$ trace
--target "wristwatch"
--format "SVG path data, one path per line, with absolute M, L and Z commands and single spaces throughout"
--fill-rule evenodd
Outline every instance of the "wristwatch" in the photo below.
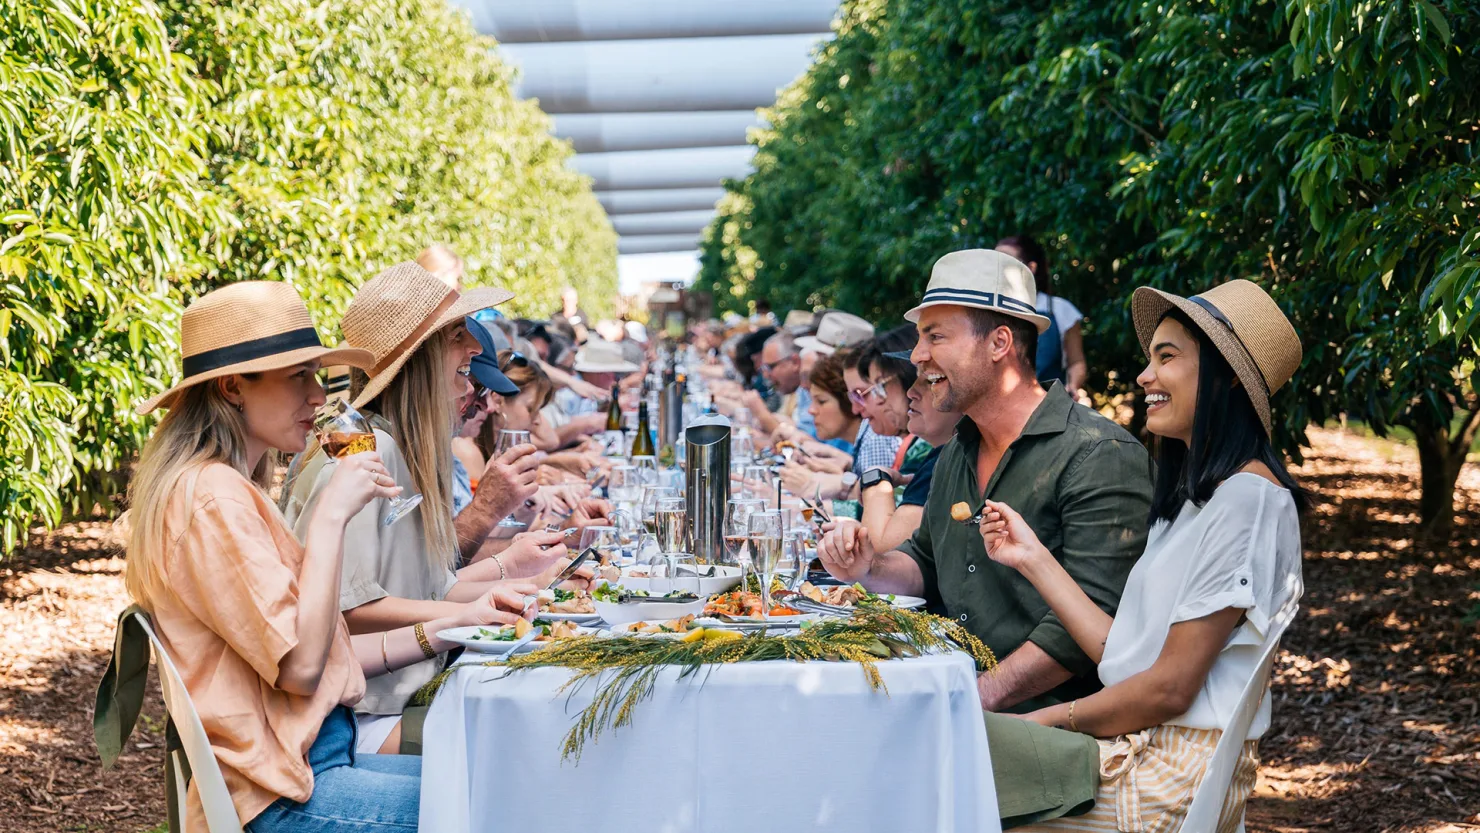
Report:
M 841 483 L 844 494 L 848 494 L 859 480 L 859 476 L 850 470 L 841 474 Z
M 862 476 L 859 481 L 861 490 L 866 490 L 882 482 L 889 484 L 891 488 L 895 485 L 893 478 L 889 472 L 885 469 L 876 467 L 868 469 Z

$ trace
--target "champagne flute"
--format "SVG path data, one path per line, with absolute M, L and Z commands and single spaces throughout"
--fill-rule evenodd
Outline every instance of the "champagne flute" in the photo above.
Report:
M 748 520 L 749 544 L 751 559 L 761 579 L 761 594 L 762 616 L 769 616 L 771 607 L 770 588 L 773 573 L 781 558 L 783 545 L 783 525 L 780 511 L 770 510 L 753 513 Z
M 495 456 L 501 456 L 511 449 L 518 445 L 531 443 L 531 433 L 526 430 L 506 430 L 499 430 L 495 452 Z M 500 521 L 496 526 L 504 528 L 524 528 L 527 524 L 517 520 L 510 514 Z
M 330 401 L 315 419 L 315 429 L 321 446 L 328 456 L 339 459 L 353 454 L 376 450 L 377 446 L 374 431 L 368 420 L 344 399 L 336 399 Z M 388 511 L 382 522 L 383 526 L 390 526 L 405 516 L 422 502 L 422 494 L 417 494 L 391 499 Z
M 745 498 L 733 498 L 728 501 L 726 515 L 724 533 L 724 546 L 729 563 L 742 566 L 742 587 L 745 569 L 745 552 L 749 536 L 748 522 L 751 515 L 764 509 L 763 501 Z
M 666 554 L 683 551 L 688 537 L 686 506 L 686 499 L 679 497 L 664 497 L 657 500 L 655 508 L 656 534 L 660 552 Z
M 677 490 L 668 486 L 652 485 L 644 485 L 641 492 L 642 496 L 639 508 L 639 512 L 645 521 L 652 524 L 649 531 L 657 533 L 655 516 L 659 500 L 679 496 Z

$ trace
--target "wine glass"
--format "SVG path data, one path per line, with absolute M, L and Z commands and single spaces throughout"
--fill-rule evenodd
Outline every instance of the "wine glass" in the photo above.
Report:
M 686 503 L 684 497 L 669 497 L 658 498 L 655 507 L 655 516 L 656 534 L 660 552 L 665 554 L 683 551 L 688 538 Z
M 733 498 L 728 501 L 727 506 L 724 533 L 725 552 L 729 563 L 742 566 L 742 585 L 745 560 L 744 556 L 749 534 L 748 522 L 751 515 L 764 509 L 763 501 L 746 498 Z
M 367 419 L 345 400 L 336 399 L 330 401 L 315 419 L 315 429 L 321 446 L 327 455 L 336 459 L 363 452 L 376 450 L 376 438 L 372 427 Z M 391 499 L 388 511 L 381 523 L 389 527 L 422 503 L 422 494 L 417 494 Z
M 760 577 L 762 616 L 769 616 L 771 606 L 770 587 L 773 573 L 781 558 L 784 539 L 781 512 L 774 510 L 753 513 L 748 520 L 749 546 L 751 560 Z
M 631 511 L 632 505 L 638 503 L 641 497 L 640 488 L 641 484 L 635 467 L 629 465 L 613 466 L 609 477 L 607 493 L 610 499 L 620 507 Z
M 495 451 L 495 456 L 500 457 L 516 446 L 531 443 L 531 433 L 526 430 L 506 430 L 499 430 Z M 528 525 L 515 519 L 512 514 L 502 519 L 496 526 L 503 528 L 522 528 Z
M 631 458 L 631 464 L 636 470 L 637 482 L 642 485 L 650 485 L 658 483 L 658 470 L 657 457 L 650 455 L 638 455 Z
M 679 497 L 678 490 L 668 486 L 648 484 L 643 486 L 641 490 L 641 498 L 639 506 L 639 513 L 644 520 L 653 519 L 652 523 L 656 524 L 654 516 L 657 510 L 658 501 L 663 498 Z M 650 531 L 656 532 L 655 525 Z
M 769 501 L 774 496 L 773 479 L 770 467 L 762 465 L 746 465 L 743 470 L 742 477 L 747 496 L 765 501 Z

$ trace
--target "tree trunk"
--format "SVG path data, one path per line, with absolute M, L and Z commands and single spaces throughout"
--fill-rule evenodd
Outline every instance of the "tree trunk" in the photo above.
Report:
M 1418 419 L 1411 427 L 1414 432 L 1421 465 L 1421 490 L 1420 509 L 1421 525 L 1428 533 L 1446 533 L 1452 528 L 1454 517 L 1454 488 L 1480 423 L 1480 404 L 1475 409 L 1460 411 L 1464 416 L 1457 430 L 1451 431 L 1451 426 L 1432 419 Z

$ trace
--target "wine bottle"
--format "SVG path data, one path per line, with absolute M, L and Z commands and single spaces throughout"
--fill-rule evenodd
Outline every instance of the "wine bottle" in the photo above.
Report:
M 646 456 L 655 456 L 656 452 L 649 424 L 649 418 L 648 403 L 640 402 L 638 408 L 638 423 L 631 453 L 633 457 Z
M 611 391 L 611 398 L 607 413 L 606 431 L 619 431 L 620 432 L 624 430 L 618 385 L 614 384 Z

